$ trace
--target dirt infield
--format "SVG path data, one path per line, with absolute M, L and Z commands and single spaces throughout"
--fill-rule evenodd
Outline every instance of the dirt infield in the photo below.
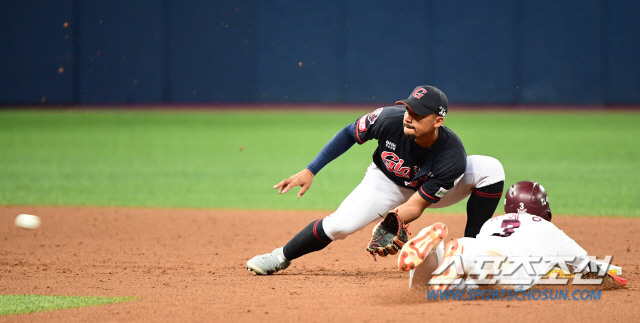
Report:
M 539 320 L 633 321 L 640 317 L 638 282 L 640 274 L 640 219 L 554 216 L 554 223 L 594 256 L 614 255 L 614 263 L 622 267 L 629 284 L 623 289 L 602 291 L 600 300 L 577 301 L 573 300 L 429 301 L 424 293 L 408 291 L 408 275 L 395 270 L 395 257 L 374 260 L 364 250 L 370 231 L 370 226 L 345 240 L 334 243 L 324 250 L 296 260 L 289 269 L 272 276 L 255 276 L 245 269 L 247 259 L 282 245 L 299 230 L 314 219 L 325 216 L 326 212 L 198 210 L 168 209 L 0 206 L 0 294 L 30 294 L 84 296 L 139 296 L 141 300 L 110 305 L 0 317 L 0 321 L 38 322 L 101 321 L 220 321 L 328 322 L 337 321 L 376 322 L 393 321 L 496 321 L 521 322 Z M 450 228 L 449 237 L 461 237 L 466 218 L 459 215 L 425 215 L 409 227 L 413 233 L 435 221 L 445 222 Z M 36 214 L 42 218 L 42 228 L 34 231 L 15 228 L 12 221 L 20 213 Z

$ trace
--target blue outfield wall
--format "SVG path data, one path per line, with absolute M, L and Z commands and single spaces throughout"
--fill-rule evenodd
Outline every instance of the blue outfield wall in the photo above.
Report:
M 251 0 L 239 1 L 167 0 L 152 1 L 136 0 L 85 1 L 76 0 L 24 1 L 0 1 L 0 105 L 49 103 L 78 104 L 280 102 L 359 103 L 389 103 L 407 96 L 416 85 L 432 84 L 442 88 L 453 103 L 486 104 L 640 104 L 640 1 L 634 0 L 498 1 L 401 1 L 363 0 L 329 1 Z
M 73 13 L 71 1 L 60 1 L 35 0 L 28 1 L 28 5 L 20 1 L 0 1 L 0 103 L 9 103 L 69 102 L 74 100 L 73 76 L 74 68 L 73 36 L 70 27 L 65 28 L 63 24 L 72 20 Z

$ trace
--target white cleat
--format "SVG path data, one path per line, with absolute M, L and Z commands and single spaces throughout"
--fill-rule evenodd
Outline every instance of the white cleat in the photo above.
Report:
M 452 256 L 461 256 L 464 250 L 463 245 L 456 239 L 452 239 L 445 247 L 442 263 L 440 265 L 435 271 L 443 274 L 433 276 L 430 281 L 431 289 L 438 291 L 438 290 L 442 291 L 450 289 L 453 282 L 459 278 L 464 277 L 464 272 L 461 262 L 454 268 L 450 268 L 456 263 L 452 261 Z
M 255 275 L 270 275 L 279 271 L 287 268 L 292 263 L 285 258 L 283 252 L 283 247 L 274 249 L 271 253 L 255 256 L 247 262 L 247 268 L 249 271 L 253 271 Z

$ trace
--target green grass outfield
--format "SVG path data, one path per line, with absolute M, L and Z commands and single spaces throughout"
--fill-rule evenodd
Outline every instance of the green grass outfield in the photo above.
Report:
M 0 295 L 0 316 L 9 315 L 30 313 L 51 310 L 94 306 L 114 303 L 131 301 L 137 299 L 136 297 L 85 297 L 63 296 L 26 295 L 25 295 Z
M 6 111 L 0 111 L 0 205 L 64 205 L 199 208 L 333 210 L 361 180 L 375 147 L 373 142 L 355 147 L 326 167 L 317 175 L 311 188 L 303 198 L 297 199 L 294 192 L 279 196 L 272 186 L 281 180 L 304 168 L 337 131 L 367 111 L 328 111 L 306 112 L 280 111 L 189 111 Z M 468 154 L 483 154 L 498 158 L 505 167 L 508 185 L 521 180 L 541 181 L 549 193 L 554 214 L 640 216 L 640 200 L 637 189 L 640 178 L 640 112 L 457 112 L 452 110 L 444 122 L 463 139 Z M 451 213 L 465 211 L 464 202 L 441 211 Z

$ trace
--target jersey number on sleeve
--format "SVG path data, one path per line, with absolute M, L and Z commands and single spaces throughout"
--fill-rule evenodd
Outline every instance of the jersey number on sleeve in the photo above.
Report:
M 502 221 L 501 228 L 503 228 L 502 232 L 492 234 L 492 236 L 508 237 L 509 236 L 515 232 L 515 230 L 513 229 L 520 227 L 521 222 L 519 220 L 515 219 L 507 219 Z

